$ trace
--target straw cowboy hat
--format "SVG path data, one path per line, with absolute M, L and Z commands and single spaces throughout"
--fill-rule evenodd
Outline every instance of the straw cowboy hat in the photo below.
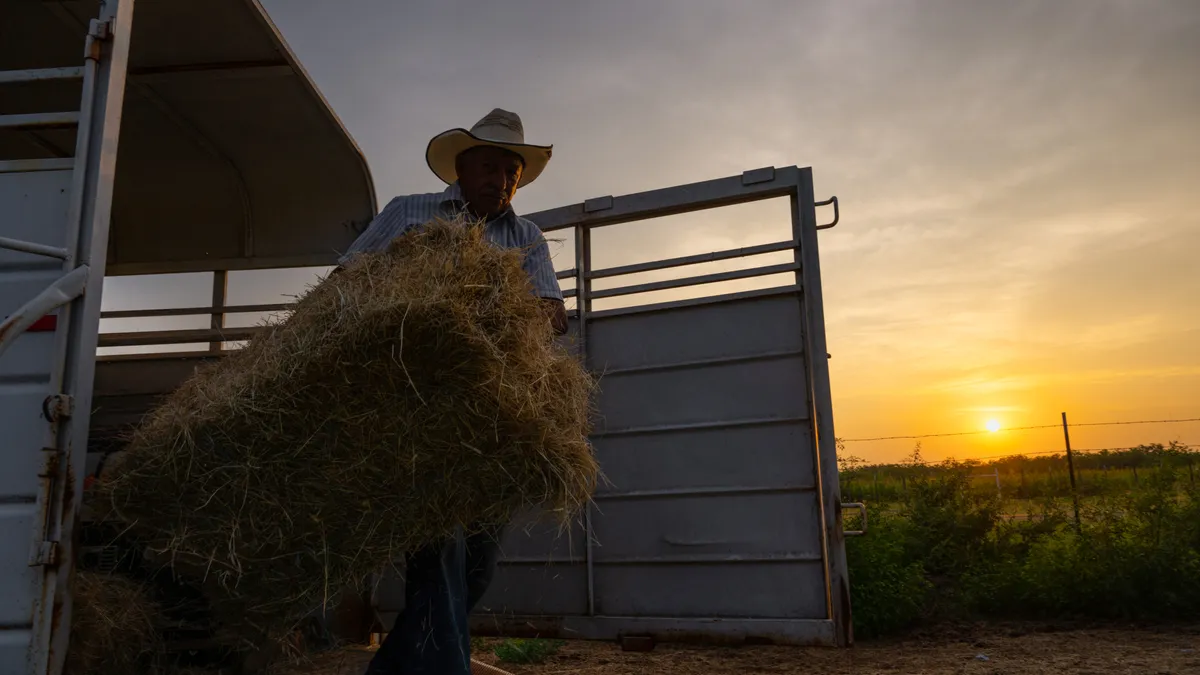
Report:
M 444 132 L 434 137 L 428 144 L 426 156 L 428 166 L 444 183 L 451 184 L 457 180 L 455 161 L 459 154 L 474 147 L 485 145 L 503 148 L 521 156 L 525 164 L 518 188 L 527 185 L 538 177 L 551 158 L 552 146 L 539 146 L 525 143 L 523 125 L 517 114 L 497 108 L 481 119 L 469 130 L 458 128 Z

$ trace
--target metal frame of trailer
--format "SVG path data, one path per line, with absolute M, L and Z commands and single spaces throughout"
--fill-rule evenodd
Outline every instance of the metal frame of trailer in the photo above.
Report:
M 376 213 L 374 188 L 363 156 L 256 0 L 212 0 L 202 3 L 157 2 L 126 0 L 0 0 L 4 25 L 0 49 L 0 397 L 0 543 L 0 675 L 56 675 L 62 671 L 72 613 L 71 586 L 80 532 L 104 276 L 115 274 L 214 271 L 213 328 L 222 327 L 223 281 L 227 270 L 283 267 L 332 261 Z

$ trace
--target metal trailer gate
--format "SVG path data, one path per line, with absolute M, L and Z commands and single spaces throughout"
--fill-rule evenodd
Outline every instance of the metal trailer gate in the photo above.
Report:
M 649 635 L 667 639 L 762 639 L 780 643 L 845 646 L 852 638 L 816 232 L 837 224 L 836 197 L 833 223 L 817 225 L 810 168 L 763 169 L 728 178 L 613 198 L 605 197 L 528 216 L 548 235 L 573 229 L 576 246 L 575 267 L 558 275 L 576 282 L 571 342 L 600 379 L 599 422 L 592 441 L 607 480 L 579 526 L 559 537 L 556 527 L 529 518 L 510 527 L 503 541 L 503 560 L 472 624 L 478 632 L 606 639 L 627 635 Z M 592 228 L 786 196 L 791 201 L 792 239 L 758 246 L 602 269 L 591 266 Z M 777 288 L 603 311 L 591 311 L 592 300 L 791 272 L 795 281 Z M 792 251 L 792 262 L 593 291 L 593 280 L 754 255 Z M 374 603 L 386 620 L 403 605 L 402 583 L 394 576 L 378 586 Z
M 0 652 L 0 675 L 61 672 L 71 617 L 70 578 L 74 562 L 72 543 L 83 479 L 103 274 L 128 52 L 132 1 L 106 0 L 89 28 L 81 67 L 0 71 L 0 86 L 59 80 L 82 80 L 82 110 L 50 110 L 0 115 L 0 133 L 18 130 L 75 131 L 74 158 L 0 161 L 0 316 L 5 319 L 0 328 L 0 446 L 4 469 L 0 474 Z

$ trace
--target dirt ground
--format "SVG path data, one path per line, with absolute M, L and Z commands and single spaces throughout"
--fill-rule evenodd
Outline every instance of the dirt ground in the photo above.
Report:
M 474 655 L 481 661 L 497 665 L 517 675 L 542 675 L 580 673 L 591 675 L 731 675 L 800 673 L 843 674 L 1004 674 L 1020 675 L 1128 673 L 1142 675 L 1200 673 L 1200 626 L 1157 628 L 1085 628 L 1024 624 L 943 627 L 899 640 L 861 642 L 847 650 L 755 646 L 724 648 L 660 644 L 650 653 L 623 652 L 613 643 L 570 641 L 544 664 L 521 666 L 497 663 L 490 650 Z M 313 664 L 290 671 L 288 675 L 360 675 L 371 655 L 370 649 L 353 648 L 321 656 Z

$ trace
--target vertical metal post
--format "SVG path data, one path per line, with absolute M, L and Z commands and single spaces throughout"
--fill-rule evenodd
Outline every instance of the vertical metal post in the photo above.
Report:
M 73 188 L 72 220 L 68 225 L 68 248 L 74 252 L 72 267 L 88 266 L 89 274 L 85 294 L 65 308 L 59 325 L 66 342 L 61 368 L 62 382 L 60 391 L 74 400 L 74 409 L 82 412 L 63 420 L 55 445 L 61 456 L 56 477 L 55 511 L 49 523 L 48 540 L 59 543 L 59 559 L 46 567 L 42 603 L 35 618 L 35 635 L 31 648 L 31 672 L 40 675 L 57 675 L 62 672 L 72 620 L 71 582 L 75 565 L 73 544 L 83 486 L 93 382 L 102 295 L 102 287 L 108 244 L 113 186 L 124 97 L 134 5 L 133 0 L 105 0 L 99 4 L 99 16 L 90 23 L 84 52 L 85 70 L 81 116 L 75 156 L 76 179 Z
M 215 310 L 222 310 L 226 305 L 227 292 L 228 272 L 224 270 L 215 270 L 213 274 L 212 301 L 211 307 Z M 221 311 L 213 311 L 210 326 L 212 330 L 217 331 L 222 330 L 225 326 L 225 313 Z M 209 352 L 221 352 L 224 342 L 220 340 L 213 340 L 209 345 Z
M 822 541 L 826 586 L 826 604 L 829 619 L 833 622 L 836 645 L 849 647 L 853 642 L 848 575 L 841 512 L 841 496 L 837 463 L 837 452 L 832 413 L 830 379 L 823 307 L 823 299 L 817 239 L 817 228 L 811 169 L 800 169 L 795 193 L 791 197 L 793 239 L 799 244 L 793 258 L 800 268 L 795 275 L 800 288 L 808 382 L 803 383 L 809 394 L 813 446 L 816 450 L 816 480 L 819 490 L 820 516 L 824 525 Z
M 590 282 L 591 266 L 590 227 L 585 224 L 579 224 L 574 227 L 575 242 L 576 295 L 578 336 L 580 357 L 585 368 L 590 368 L 588 329 L 588 319 L 590 312 Z M 584 510 L 588 616 L 595 616 L 595 597 L 592 505 L 589 501 Z
M 1064 436 L 1071 492 L 1072 496 L 1075 523 L 1077 532 L 1081 532 L 1081 523 L 1079 503 L 1073 466 L 1073 459 L 1069 435 L 1067 416 L 1064 411 L 1062 414 L 1062 424 Z

